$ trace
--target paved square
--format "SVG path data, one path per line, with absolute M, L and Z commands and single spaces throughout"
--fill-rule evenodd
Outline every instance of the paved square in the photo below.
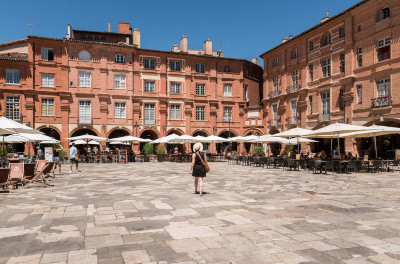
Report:
M 306 171 L 297 172 L 235 165 L 229 165 L 225 162 L 211 163 L 211 171 L 205 180 L 205 195 L 201 197 L 193 193 L 193 179 L 188 172 L 191 164 L 150 162 L 130 164 L 82 164 L 80 174 L 64 174 L 51 181 L 54 186 L 50 188 L 33 187 L 28 189 L 20 189 L 11 194 L 0 193 L 0 263 L 216 263 L 400 263 L 400 172 L 372 174 L 313 174 Z

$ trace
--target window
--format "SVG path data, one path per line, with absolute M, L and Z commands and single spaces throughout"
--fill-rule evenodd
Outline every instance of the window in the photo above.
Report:
M 124 74 L 115 74 L 114 79 L 114 88 L 117 89 L 126 89 L 126 75 Z
M 126 118 L 126 103 L 124 102 L 115 102 L 115 118 Z
M 292 59 L 298 58 L 298 49 L 296 49 L 298 48 L 294 49 L 292 55 Z
M 229 66 L 225 66 L 224 68 L 224 72 L 231 72 L 231 70 Z
M 278 77 L 274 77 L 273 81 L 273 85 L 274 91 L 278 91 Z
M 331 36 L 332 35 L 329 34 L 325 35 L 322 42 L 322 46 L 325 46 L 331 44 Z
M 344 89 L 340 89 L 339 97 L 340 109 L 343 110 L 345 109 L 344 92 Z
M 273 62 L 273 66 L 275 67 L 279 65 L 279 61 L 278 57 L 276 57 Z
M 311 42 L 310 40 L 309 47 L 309 51 L 313 51 L 314 49 L 314 42 Z
M 155 60 L 153 59 L 144 59 L 144 68 L 149 69 L 155 69 Z
M 196 95 L 205 95 L 205 84 L 196 84 Z
M 346 54 L 342 53 L 340 55 L 340 72 L 343 73 L 345 72 L 345 55 Z
M 313 66 L 311 63 L 309 66 L 309 71 L 310 81 L 313 81 Z
M 390 79 L 383 79 L 385 80 L 381 80 L 377 81 L 377 87 L 378 97 L 390 96 Z
M 91 87 L 91 72 L 81 71 L 79 73 L 79 87 Z
M 345 36 L 345 28 L 339 28 L 339 38 L 344 38 Z
M 170 70 L 175 71 L 180 71 L 181 69 L 181 62 L 173 61 L 171 61 L 170 64 Z
M 330 59 L 328 59 L 323 61 L 322 62 L 322 67 L 323 77 L 329 77 L 331 74 Z
M 277 126 L 278 120 L 278 107 L 277 103 L 273 103 L 275 104 L 272 104 L 273 122 L 272 126 Z
M 171 83 L 171 90 L 170 88 L 171 94 L 180 94 L 180 83 Z
M 180 120 L 181 118 L 181 109 L 179 104 L 174 104 L 170 106 L 170 119 L 175 120 Z
M 223 96 L 227 97 L 231 97 L 232 95 L 232 84 L 224 84 L 223 89 Z
M 144 109 L 144 124 L 147 125 L 155 125 L 155 104 L 145 104 Z
M 224 107 L 223 110 L 223 121 L 226 122 L 232 122 L 232 107 Z
M 311 115 L 313 112 L 313 97 L 311 96 L 309 96 L 309 109 Z
M 292 73 L 292 83 L 293 87 L 297 87 L 298 85 L 298 71 L 296 70 L 295 69 Z
M 322 101 L 322 120 L 325 121 L 330 120 L 330 93 L 328 92 L 329 93 L 324 93 L 321 95 Z
M 16 96 L 7 96 L 6 99 L 6 117 L 13 120 L 20 120 L 20 97 Z
M 9 84 L 19 84 L 20 82 L 20 71 L 18 70 L 6 69 L 6 83 Z
M 120 54 L 117 54 L 114 59 L 114 61 L 115 63 L 124 64 L 126 63 L 126 59 L 124 55 Z
M 356 86 L 357 92 L 357 100 L 358 104 L 361 104 L 362 102 L 362 85 L 358 85 Z
M 44 61 L 54 61 L 54 50 L 50 48 L 41 48 L 41 59 Z
M 78 55 L 78 59 L 81 60 L 86 61 L 90 61 L 91 59 L 91 54 L 87 51 L 83 50 L 85 51 L 80 51 Z
M 91 122 L 91 101 L 89 100 L 80 100 L 79 103 L 79 123 L 84 124 L 90 124 Z
M 377 19 L 378 22 L 388 18 L 390 17 L 390 10 L 387 6 L 386 8 L 383 8 L 379 13 Z
M 54 87 L 54 74 L 42 73 L 41 76 L 41 86 L 44 87 Z
M 200 121 L 204 121 L 205 119 L 205 106 L 196 106 L 196 120 Z
M 41 115 L 44 116 L 54 116 L 54 99 L 47 99 L 43 98 L 41 101 Z
M 296 124 L 297 122 L 297 99 L 292 99 L 291 101 L 290 99 L 291 109 L 291 122 L 289 123 L 293 124 Z
M 205 65 L 203 64 L 196 64 L 196 72 L 199 73 L 205 73 Z
M 384 39 L 378 41 L 378 61 L 387 60 L 385 59 L 390 59 L 390 37 L 388 37 Z
M 357 50 L 357 59 L 358 67 L 362 67 L 363 65 L 363 56 L 362 58 L 363 54 L 362 56 L 363 51 L 362 47 L 359 47 Z
M 144 92 L 153 93 L 155 92 L 155 82 L 153 81 L 145 81 L 144 84 Z

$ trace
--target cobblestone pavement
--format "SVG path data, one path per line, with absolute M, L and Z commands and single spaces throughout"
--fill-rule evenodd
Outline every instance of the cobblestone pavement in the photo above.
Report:
M 297 172 L 233 165 L 222 162 L 210 164 L 212 170 L 205 182 L 206 194 L 202 197 L 193 193 L 193 179 L 189 174 L 189 164 L 163 163 L 108 164 L 82 164 L 80 174 L 64 174 L 51 181 L 54 186 L 50 188 L 35 187 L 16 190 L 13 194 L 0 193 L 0 263 L 12 264 L 17 263 L 179 263 L 193 264 L 202 263 L 348 263 L 354 264 L 371 263 L 400 263 L 400 189 L 399 172 L 372 174 L 313 174 L 306 171 Z

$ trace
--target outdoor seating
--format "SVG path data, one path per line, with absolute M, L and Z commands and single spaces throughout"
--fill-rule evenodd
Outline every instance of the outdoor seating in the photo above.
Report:
M 35 175 L 36 164 L 34 163 L 24 163 L 23 176 L 23 184 L 25 185 L 27 181 L 31 180 Z
M 350 160 L 347 165 L 346 169 L 346 173 L 350 171 L 351 170 L 353 170 L 355 172 L 359 172 L 359 171 L 361 167 L 361 161 L 354 160 Z
M 24 188 L 26 188 L 32 184 L 37 184 L 45 187 L 49 187 L 50 185 L 46 183 L 45 176 L 47 174 L 51 172 L 54 164 L 52 163 L 53 162 L 45 164 L 43 167 L 41 171 L 37 172 L 33 178 L 29 180 L 27 178 L 27 183 Z
M 266 162 L 264 162 L 267 168 L 271 167 L 275 167 L 275 158 L 273 157 L 269 157 L 265 158 L 266 160 Z
M 0 168 L 0 185 L 4 191 L 4 189 L 5 189 L 9 191 L 11 193 L 12 191 L 9 186 L 13 184 L 10 182 L 9 176 L 10 172 L 10 168 Z
M 253 164 L 251 165 L 258 167 L 264 166 L 263 157 L 253 157 Z
M 382 172 L 383 168 L 383 161 L 381 160 L 373 160 L 372 162 L 371 171 L 374 170 L 374 172 L 378 172 L 378 171 Z
M 24 168 L 24 164 L 22 163 L 10 163 L 10 177 L 9 175 L 10 180 L 14 185 L 17 189 L 19 183 L 23 184 L 23 180 L 24 172 L 23 174 Z
M 290 168 L 288 169 L 291 171 L 293 167 L 293 170 L 299 170 L 299 169 L 298 165 L 297 160 L 293 159 L 286 159 L 286 168 Z
M 388 162 L 388 166 L 389 170 L 393 171 L 393 172 L 397 169 L 399 169 L 400 161 L 400 160 L 393 160 Z
M 247 156 L 243 156 L 241 161 L 241 165 L 244 166 L 250 165 L 249 164 L 249 157 Z

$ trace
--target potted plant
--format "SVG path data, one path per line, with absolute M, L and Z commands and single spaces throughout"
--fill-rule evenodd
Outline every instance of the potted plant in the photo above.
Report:
M 165 152 L 166 150 L 164 145 L 161 145 L 157 146 L 156 150 L 157 154 L 158 162 L 162 162 L 165 161 Z
M 264 150 L 263 146 L 254 146 L 253 151 L 253 153 L 257 156 L 263 156 L 264 154 Z
M 60 150 L 59 153 L 59 158 L 61 162 L 64 162 L 65 161 L 65 157 L 67 157 L 67 155 L 68 155 L 66 151 L 62 150 Z
M 151 144 L 147 143 L 144 145 L 145 161 L 149 161 L 149 155 L 152 155 L 154 151 L 154 146 Z

